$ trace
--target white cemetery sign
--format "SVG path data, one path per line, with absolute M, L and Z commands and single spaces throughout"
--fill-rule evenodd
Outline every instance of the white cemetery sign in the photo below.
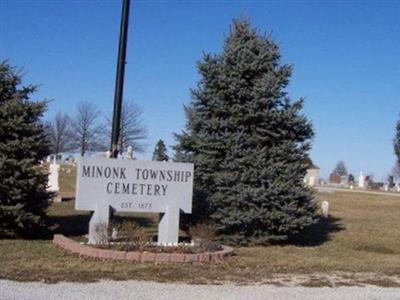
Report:
M 176 163 L 152 161 L 146 161 L 98 158 L 82 158 L 78 160 L 77 168 L 76 199 L 75 209 L 80 210 L 87 210 L 94 211 L 89 226 L 89 243 L 99 243 L 96 232 L 101 224 L 108 226 L 110 209 L 125 212 L 158 212 L 163 213 L 158 229 L 158 242 L 162 244 L 178 242 L 179 218 L 180 209 L 185 213 L 191 213 L 192 207 L 193 175 L 193 164 L 187 163 Z

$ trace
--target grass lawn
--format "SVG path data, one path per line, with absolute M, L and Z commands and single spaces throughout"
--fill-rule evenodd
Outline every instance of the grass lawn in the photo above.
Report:
M 166 281 L 181 281 L 191 283 L 216 283 L 230 281 L 238 283 L 277 282 L 276 277 L 284 281 L 289 280 L 287 276 L 309 276 L 304 285 L 324 285 L 329 284 L 324 276 L 340 274 L 343 285 L 350 280 L 351 284 L 370 283 L 386 286 L 400 286 L 400 197 L 340 192 L 333 194 L 316 194 L 316 201 L 329 200 L 331 216 L 328 220 L 314 226 L 293 240 L 290 244 L 261 247 L 235 247 L 235 254 L 226 262 L 202 265 L 141 263 L 97 260 L 90 258 L 84 258 L 65 252 L 53 245 L 50 240 L 17 240 L 0 239 L 0 278 L 19 280 L 41 280 L 52 282 L 63 280 L 74 281 L 92 281 L 100 279 L 132 279 Z M 89 213 L 74 211 L 73 200 L 61 203 L 54 203 L 49 212 L 53 221 L 59 225 L 57 232 L 77 237 L 85 233 L 89 220 Z M 129 215 L 117 214 L 116 218 L 130 218 L 153 231 L 156 229 L 157 214 Z
M 80 257 L 67 253 L 53 245 L 50 240 L 0 240 L 0 278 L 23 280 L 41 280 L 53 282 L 61 280 L 78 281 L 91 281 L 104 278 L 111 279 L 133 279 L 167 281 L 182 281 L 192 283 L 204 283 L 230 281 L 239 283 L 262 282 L 273 282 L 274 276 L 291 273 L 298 274 L 329 274 L 333 272 L 344 272 L 351 277 L 353 272 L 371 272 L 375 274 L 400 276 L 400 198 L 383 196 L 338 192 L 334 194 L 317 194 L 317 201 L 326 200 L 330 201 L 332 217 L 328 221 L 313 227 L 291 244 L 262 247 L 243 247 L 235 249 L 235 255 L 226 262 L 216 264 L 194 265 L 178 264 L 158 265 L 151 263 L 141 263 L 106 261 Z M 73 211 L 73 201 L 52 204 L 50 214 L 54 221 L 60 224 L 58 231 L 70 235 L 81 235 L 83 231 L 80 225 L 88 222 L 89 214 Z M 155 215 L 148 218 L 136 215 L 131 217 L 145 226 L 154 227 Z M 394 285 L 388 281 L 380 282 L 378 277 L 374 276 L 372 278 L 360 280 L 354 277 L 355 282 L 370 282 L 385 285 Z M 323 284 L 319 278 L 310 283 Z

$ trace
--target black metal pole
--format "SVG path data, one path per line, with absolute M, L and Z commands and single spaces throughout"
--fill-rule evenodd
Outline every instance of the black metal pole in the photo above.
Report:
M 120 149 L 119 148 L 120 127 L 121 121 L 122 100 L 123 92 L 124 79 L 126 51 L 126 47 L 128 31 L 128 24 L 130 4 L 130 0 L 123 0 L 121 20 L 119 41 L 118 58 L 116 74 L 115 94 L 114 99 L 113 120 L 112 125 L 111 150 L 111 157 L 116 158 Z

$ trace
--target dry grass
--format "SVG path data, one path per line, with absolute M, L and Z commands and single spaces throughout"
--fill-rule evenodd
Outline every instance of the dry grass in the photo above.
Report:
M 52 282 L 61 280 L 76 281 L 91 281 L 104 278 L 113 279 L 134 279 L 164 281 L 182 281 L 190 283 L 217 283 L 227 281 L 239 283 L 264 282 L 275 282 L 274 277 L 289 274 L 349 274 L 344 284 L 355 284 L 370 283 L 387 286 L 399 285 L 387 276 L 400 277 L 400 198 L 386 196 L 338 192 L 334 194 L 318 194 L 316 201 L 329 200 L 331 209 L 329 219 L 314 226 L 287 244 L 264 247 L 244 247 L 235 249 L 235 255 L 227 262 L 215 264 L 195 265 L 158 265 L 150 263 L 143 264 L 130 262 L 104 261 L 80 257 L 67 253 L 51 244 L 49 240 L 0 240 L 0 278 L 23 280 L 43 280 Z M 89 218 L 89 213 L 73 211 L 73 201 L 53 204 L 50 211 L 53 221 L 59 224 L 58 232 L 78 237 L 86 231 Z M 158 215 L 117 214 L 117 218 L 123 219 L 130 218 L 155 232 Z M 329 285 L 324 279 L 312 278 L 307 285 Z M 377 274 L 362 280 L 353 273 Z
M 59 179 L 60 191 L 61 197 L 68 200 L 69 199 L 73 199 L 75 194 L 76 169 L 77 168 L 71 165 L 63 164 L 60 169 Z

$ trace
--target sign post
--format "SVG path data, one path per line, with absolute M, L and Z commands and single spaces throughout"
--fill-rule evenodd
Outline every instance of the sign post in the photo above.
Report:
M 122 101 L 124 82 L 124 78 L 126 59 L 126 52 L 128 32 L 128 25 L 130 5 L 130 0 L 123 0 L 121 20 L 120 31 L 119 45 L 118 52 L 118 58 L 116 75 L 115 92 L 114 100 L 113 119 L 112 125 L 111 146 L 111 150 L 110 148 L 112 158 L 117 158 L 118 154 L 120 150 L 118 146 L 119 143 L 120 133 L 122 105 Z
M 193 175 L 193 164 L 187 163 L 178 163 L 98 158 L 87 158 L 83 157 L 78 160 L 75 209 L 94 211 L 89 226 L 89 243 L 98 244 L 100 236 L 97 232 L 100 226 L 107 228 L 109 222 L 110 210 L 130 212 L 154 212 L 163 213 L 158 229 L 158 243 L 163 244 L 174 244 L 178 243 L 179 217 L 181 209 L 184 213 L 191 213 L 192 209 Z

